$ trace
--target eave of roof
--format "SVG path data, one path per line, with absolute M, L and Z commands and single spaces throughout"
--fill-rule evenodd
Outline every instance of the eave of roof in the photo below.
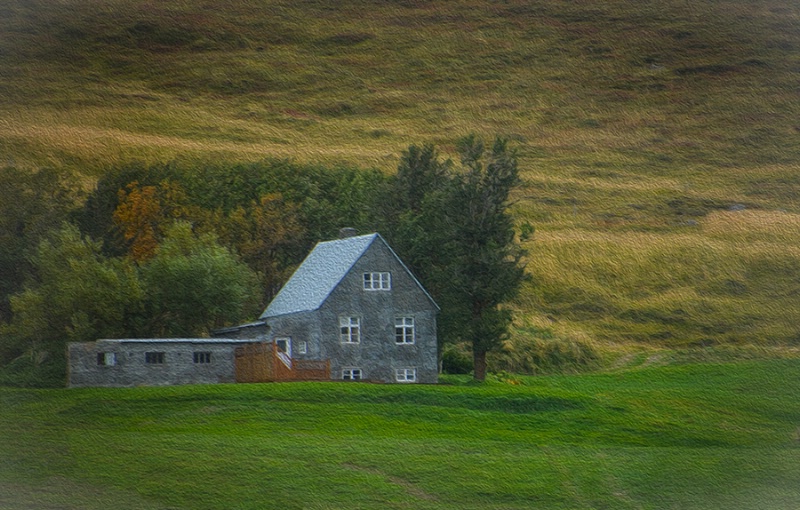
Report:
M 422 291 L 431 302 L 435 306 L 437 310 L 442 310 L 439 306 L 421 283 L 416 277 L 413 273 L 405 264 L 402 260 L 396 253 L 393 249 L 383 238 L 383 237 L 377 234 L 379 238 L 383 241 L 386 246 L 399 263 Z
M 96 341 L 99 343 L 113 343 L 120 344 L 127 343 L 175 344 L 223 344 L 246 343 L 257 343 L 257 340 L 251 339 L 208 338 L 133 338 L 129 339 L 100 339 Z
M 217 335 L 224 335 L 226 334 L 240 331 L 244 329 L 265 326 L 266 323 L 263 321 L 257 321 L 248 323 L 214 330 L 211 332 L 212 336 Z

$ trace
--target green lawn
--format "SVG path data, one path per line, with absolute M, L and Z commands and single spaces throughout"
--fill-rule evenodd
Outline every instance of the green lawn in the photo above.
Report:
M 521 378 L 521 385 L 493 382 L 477 386 L 460 377 L 447 376 L 439 386 L 394 386 L 334 383 L 309 383 L 117 389 L 0 390 L 0 508 L 118 509 L 169 508 L 203 509 L 262 508 L 574 508 L 787 509 L 800 507 L 800 360 L 774 361 L 678 365 L 592 375 Z

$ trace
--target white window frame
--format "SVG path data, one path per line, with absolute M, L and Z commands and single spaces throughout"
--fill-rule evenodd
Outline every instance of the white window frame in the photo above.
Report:
M 371 291 L 386 291 L 391 290 L 391 272 L 367 272 L 363 274 L 363 284 L 364 290 Z
M 359 344 L 361 339 L 361 318 L 352 316 L 339 317 L 340 337 L 341 344 Z
M 416 373 L 416 368 L 399 368 L 395 370 L 395 378 L 397 382 L 404 383 L 413 383 L 417 382 Z
M 356 381 L 363 380 L 363 371 L 359 368 L 343 368 L 342 371 L 342 380 Z
M 300 354 L 307 354 L 308 350 L 307 343 L 306 341 L 299 341 L 297 345 L 297 353 Z
M 397 345 L 410 345 L 415 343 L 416 332 L 415 331 L 415 322 L 414 317 L 410 316 L 395 317 L 395 340 Z
M 97 363 L 98 366 L 116 366 L 116 353 L 112 352 L 98 352 Z

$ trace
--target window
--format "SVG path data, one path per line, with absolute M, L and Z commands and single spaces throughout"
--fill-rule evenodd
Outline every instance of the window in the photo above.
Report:
M 165 361 L 165 352 L 145 352 L 145 360 L 146 364 L 163 364 Z
M 371 272 L 363 274 L 364 288 L 366 290 L 391 290 L 391 274 L 388 272 Z
M 305 341 L 300 341 L 297 346 L 298 355 L 299 354 L 307 354 L 307 342 Z
M 340 334 L 341 342 L 346 343 L 360 343 L 360 318 L 356 317 L 340 317 Z
M 292 354 L 291 343 L 291 338 L 285 337 L 283 338 L 275 338 L 275 342 L 278 352 L 284 353 L 291 358 Z
M 206 364 L 211 363 L 211 352 L 193 352 L 193 362 L 196 364 Z
M 97 365 L 102 366 L 112 366 L 116 365 L 116 354 L 108 352 L 97 352 Z
M 396 378 L 396 382 L 416 382 L 416 368 L 404 368 L 395 370 Z
M 413 344 L 415 339 L 415 334 L 414 317 L 397 317 L 395 320 L 395 336 L 397 344 Z
M 361 380 L 362 376 L 361 369 L 357 368 L 342 369 L 342 380 Z

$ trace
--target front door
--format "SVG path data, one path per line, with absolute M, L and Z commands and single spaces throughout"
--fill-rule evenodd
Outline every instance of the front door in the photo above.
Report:
M 280 338 L 276 338 L 275 343 L 278 351 L 286 354 L 290 358 L 292 357 L 291 344 L 291 338 L 287 337 Z

